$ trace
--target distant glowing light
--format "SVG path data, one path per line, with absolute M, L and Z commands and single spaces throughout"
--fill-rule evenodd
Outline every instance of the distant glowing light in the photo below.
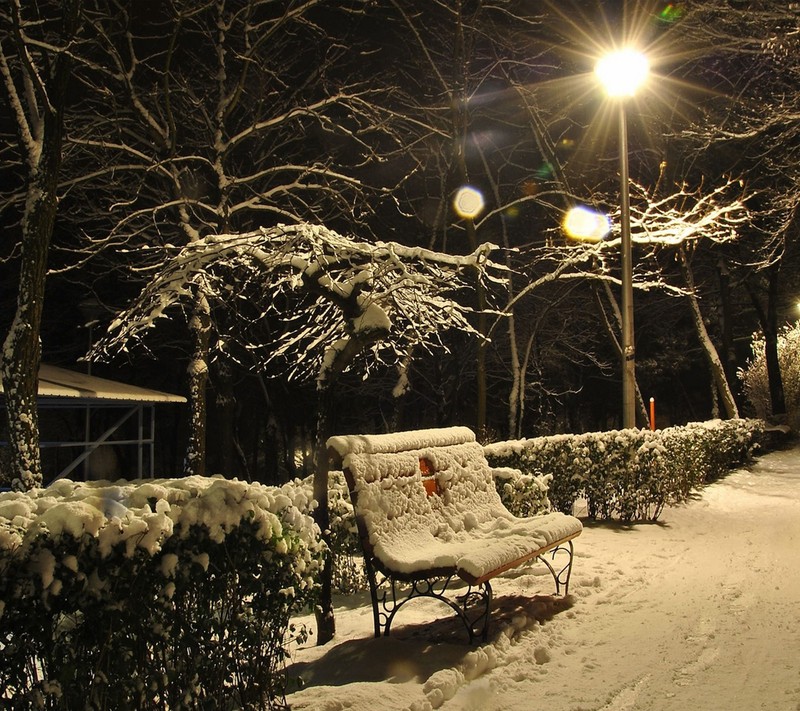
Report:
M 464 186 L 457 191 L 453 201 L 453 206 L 457 214 L 463 218 L 475 218 L 483 209 L 485 205 L 483 196 L 479 190 L 469 186 Z
M 607 215 L 584 206 L 576 206 L 567 211 L 562 224 L 563 229 L 567 236 L 572 239 L 589 242 L 599 242 L 611 231 L 611 224 Z
M 646 57 L 638 51 L 631 49 L 623 49 L 607 55 L 598 61 L 595 68 L 595 74 L 604 87 L 609 97 L 628 97 L 633 96 L 646 79 L 649 73 L 649 63 Z

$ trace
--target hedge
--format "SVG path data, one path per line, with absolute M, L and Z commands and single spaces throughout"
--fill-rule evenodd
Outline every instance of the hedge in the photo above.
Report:
M 305 630 L 290 627 L 290 616 L 314 602 L 318 576 L 326 551 L 310 515 L 313 506 L 311 480 L 296 481 L 279 488 L 215 478 L 191 477 L 182 479 L 109 483 L 60 481 L 45 489 L 0 494 L 0 705 L 10 709 L 244 709 L 285 708 L 286 681 L 284 667 L 287 640 L 306 638 Z M 764 425 L 758 420 L 729 420 L 694 424 L 655 431 L 631 430 L 547 437 L 486 445 L 485 450 L 504 504 L 517 516 L 533 515 L 551 507 L 570 512 L 578 500 L 585 500 L 590 517 L 656 521 L 665 505 L 685 501 L 692 491 L 745 461 L 759 444 Z M 336 585 L 345 592 L 364 586 L 352 508 L 342 474 L 330 473 L 331 541 L 337 554 Z
M 291 613 L 312 603 L 325 550 L 310 516 L 309 492 L 295 483 L 278 488 L 216 478 L 191 477 L 183 479 L 110 483 L 78 483 L 62 479 L 46 489 L 0 494 L 0 705 L 10 709 L 221 709 L 284 708 L 286 639 L 306 633 L 289 627 Z
M 550 475 L 549 498 L 555 509 L 570 513 L 578 500 L 585 500 L 590 518 L 597 519 L 617 518 L 624 521 L 657 520 L 666 505 L 685 501 L 692 490 L 709 482 L 746 460 L 760 443 L 764 428 L 762 420 L 735 419 L 710 421 L 652 431 L 635 429 L 571 435 L 560 435 L 488 444 L 484 450 L 492 466 L 515 468 L 530 476 Z

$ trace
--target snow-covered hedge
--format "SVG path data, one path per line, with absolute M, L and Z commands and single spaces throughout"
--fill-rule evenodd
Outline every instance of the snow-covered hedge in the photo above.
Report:
M 693 489 L 714 479 L 745 460 L 759 442 L 764 423 L 759 420 L 736 419 L 697 423 L 654 431 L 633 429 L 575 435 L 560 435 L 489 444 L 485 448 L 487 458 L 493 465 L 517 468 L 530 475 L 551 475 L 549 497 L 556 509 L 569 513 L 578 499 L 585 499 L 590 518 L 618 518 L 622 520 L 656 520 L 666 504 L 684 501 Z
M 45 489 L 0 494 L 0 706 L 12 709 L 108 709 L 273 708 L 283 706 L 285 644 L 288 635 L 305 633 L 289 629 L 290 613 L 312 601 L 325 548 L 309 515 L 309 491 L 294 483 L 278 488 L 216 478 L 191 477 L 183 479 L 142 481 L 116 484 L 59 481 Z
M 800 321 L 785 325 L 779 332 L 777 342 L 778 358 L 784 393 L 787 419 L 786 423 L 796 432 L 800 431 Z M 739 376 L 744 386 L 745 393 L 757 417 L 765 419 L 772 417 L 772 407 L 766 361 L 765 339 L 762 333 L 755 333 L 752 342 L 752 355 L 745 368 L 739 371 Z
M 493 471 L 496 487 L 503 503 L 512 514 L 521 517 L 533 516 L 549 512 L 552 508 L 548 493 L 553 476 L 536 473 L 524 473 L 515 468 L 501 467 L 496 467 Z
M 368 585 L 352 503 L 344 476 L 341 471 L 329 471 L 328 494 L 330 537 L 330 544 L 333 554 L 333 586 L 340 592 L 347 594 L 366 589 Z M 302 481 L 310 496 L 313 489 L 313 476 Z

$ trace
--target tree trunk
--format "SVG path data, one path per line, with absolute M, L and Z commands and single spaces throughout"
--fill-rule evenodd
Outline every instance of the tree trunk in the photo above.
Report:
M 480 335 L 477 347 L 476 372 L 476 387 L 477 391 L 476 408 L 476 432 L 480 438 L 486 438 L 487 432 L 487 381 L 486 364 L 488 320 L 486 314 L 486 293 L 477 270 L 475 271 L 478 320 L 477 329 Z M 473 219 L 467 217 L 466 226 L 470 247 L 473 250 L 477 248 L 477 235 Z
M 768 297 L 766 319 L 763 329 L 765 338 L 765 354 L 771 403 L 771 409 L 773 417 L 784 417 L 787 411 L 778 351 L 778 288 L 780 264 L 778 263 L 771 266 L 768 271 Z
M 217 361 L 215 370 L 214 389 L 216 393 L 215 404 L 218 426 L 212 452 L 218 452 L 218 458 L 215 457 L 215 462 L 222 474 L 227 477 L 240 476 L 236 469 L 236 456 L 239 446 L 236 440 L 235 428 L 236 410 L 236 400 L 232 385 L 232 372 L 228 363 L 221 361 Z
M 734 390 L 734 397 L 741 402 L 741 391 L 738 386 L 736 354 L 734 345 L 733 330 L 734 313 L 731 301 L 730 275 L 726 265 L 721 259 L 718 268 L 722 314 L 722 332 L 721 357 L 728 382 Z
M 457 17 L 456 32 L 453 44 L 453 56 L 459 70 L 452 93 L 452 120 L 454 159 L 460 187 L 466 187 L 470 181 L 466 155 L 466 148 L 470 133 L 468 110 L 469 100 L 467 85 L 469 76 L 470 48 L 472 38 L 462 16 L 465 10 L 461 2 L 457 2 L 454 9 Z M 488 343 L 486 339 L 488 325 L 485 311 L 486 307 L 486 296 L 485 289 L 476 271 L 476 292 L 478 316 L 477 329 L 481 337 L 477 345 L 476 370 L 476 410 L 475 427 L 478 437 L 485 439 L 487 435 L 487 389 L 486 356 Z M 464 216 L 466 233 L 470 249 L 474 250 L 478 243 L 474 219 L 478 215 Z
M 333 410 L 333 395 L 330 382 L 324 382 L 318 387 L 317 424 L 313 486 L 313 495 L 317 505 L 314 511 L 314 518 L 320 529 L 323 541 L 329 546 L 322 574 L 320 596 L 315 611 L 318 634 L 317 645 L 324 645 L 335 636 L 335 621 L 332 602 L 333 550 L 330 545 L 330 527 L 328 493 L 328 456 L 326 443 L 331 433 Z
M 361 338 L 351 337 L 343 348 L 337 348 L 328 368 L 318 376 L 317 389 L 318 396 L 313 489 L 316 506 L 314 512 L 314 518 L 320 529 L 323 541 L 328 545 L 329 552 L 322 572 L 320 597 L 315 612 L 318 634 L 317 644 L 322 645 L 331 640 L 335 634 L 335 622 L 332 603 L 333 551 L 330 545 L 330 525 L 328 492 L 329 466 L 326 442 L 332 434 L 335 413 L 334 389 L 339 377 L 352 362 L 355 357 L 372 343 L 384 336 L 381 331 L 375 331 L 371 334 L 362 334 Z
M 745 286 L 755 310 L 758 315 L 765 342 L 765 357 L 770 397 L 770 407 L 771 415 L 781 418 L 785 416 L 786 410 L 785 396 L 778 354 L 778 327 L 777 306 L 778 286 L 780 263 L 776 263 L 767 268 L 768 285 L 767 308 L 763 308 L 753 285 L 749 280 L 745 280 Z
M 524 373 L 521 368 L 517 338 L 517 332 L 515 318 L 512 310 L 508 317 L 508 332 L 510 348 L 509 364 L 512 372 L 512 382 L 509 395 L 508 410 L 508 424 L 507 439 L 515 439 L 520 437 L 524 404 L 524 386 L 525 380 Z
M 195 300 L 194 310 L 190 325 L 194 346 L 193 356 L 188 368 L 189 394 L 189 433 L 184 465 L 184 475 L 206 475 L 206 452 L 207 390 L 210 330 L 210 307 L 205 296 L 199 290 Z
M 41 165 L 34 176 L 28 191 L 28 209 L 23 222 L 22 255 L 15 318 L 3 344 L 2 375 L 9 427 L 9 441 L 12 458 L 12 488 L 24 490 L 41 485 L 43 476 L 40 457 L 37 401 L 38 385 L 38 373 L 41 357 L 40 332 L 45 284 L 46 266 L 56 209 L 55 180 L 56 166 Z M 49 151 L 60 152 L 60 145 L 49 145 Z M 57 161 L 52 155 L 50 160 Z
M 738 409 L 726 376 L 724 367 L 719 357 L 718 353 L 705 325 L 696 295 L 692 271 L 683 248 L 680 247 L 680 260 L 681 268 L 688 291 L 687 298 L 692 314 L 696 333 L 703 349 L 714 384 L 721 399 L 726 417 L 730 419 L 739 417 Z
M 53 58 L 51 77 L 31 76 L 38 68 L 23 62 L 31 74 L 25 82 L 34 87 L 41 78 L 46 81 L 47 97 L 36 97 L 42 107 L 42 116 L 28 116 L 30 124 L 41 124 L 41 137 L 29 136 L 27 144 L 21 140 L 22 152 L 26 153 L 29 170 L 25 211 L 22 220 L 21 260 L 15 317 L 4 341 L 0 367 L 8 417 L 13 489 L 26 490 L 41 484 L 43 478 L 39 445 L 39 430 L 37 405 L 38 375 L 41 358 L 40 336 L 48 256 L 57 209 L 57 184 L 61 163 L 64 112 L 71 67 L 70 54 L 61 51 Z M 81 6 L 79 1 L 66 1 L 64 5 L 63 29 L 65 44 L 76 32 Z

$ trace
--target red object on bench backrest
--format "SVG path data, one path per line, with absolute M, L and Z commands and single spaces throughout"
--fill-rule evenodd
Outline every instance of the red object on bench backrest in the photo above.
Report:
M 420 458 L 419 461 L 420 470 L 422 474 L 422 482 L 426 492 L 429 497 L 440 493 L 438 484 L 435 475 L 435 470 L 431 462 L 426 458 Z

